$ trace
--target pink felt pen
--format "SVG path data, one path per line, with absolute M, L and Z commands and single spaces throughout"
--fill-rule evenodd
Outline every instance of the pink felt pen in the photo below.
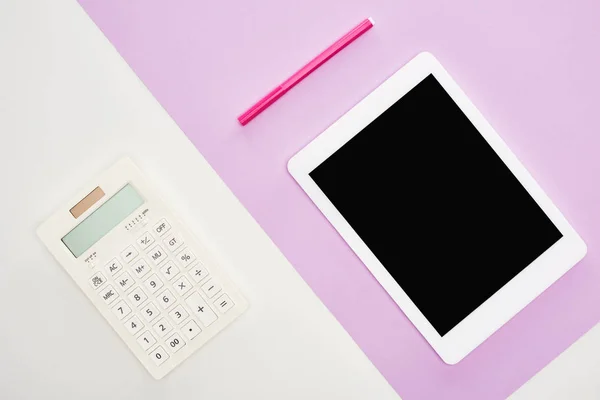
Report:
M 245 112 L 238 117 L 238 121 L 243 125 L 245 125 L 258 115 L 319 67 L 375 25 L 372 19 L 369 18 L 363 21 L 299 70 L 280 85 L 270 92 Z

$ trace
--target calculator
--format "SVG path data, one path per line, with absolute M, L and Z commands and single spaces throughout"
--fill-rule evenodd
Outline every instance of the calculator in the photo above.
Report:
M 155 379 L 162 378 L 244 312 L 248 304 L 212 254 L 171 211 L 130 159 L 126 158 L 119 161 L 83 189 L 74 199 L 59 210 L 38 228 L 38 235 L 58 262 L 62 265 L 89 299 Z

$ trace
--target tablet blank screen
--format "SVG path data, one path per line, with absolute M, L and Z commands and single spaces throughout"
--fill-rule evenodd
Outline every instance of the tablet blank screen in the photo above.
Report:
M 561 233 L 540 208 L 433 76 L 430 75 L 310 173 L 311 177 L 442 337 L 562 237 Z

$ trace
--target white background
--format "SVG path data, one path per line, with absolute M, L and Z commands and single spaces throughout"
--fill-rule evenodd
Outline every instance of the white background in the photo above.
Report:
M 131 399 L 243 399 L 247 400 L 318 399 L 398 399 L 396 394 L 299 276 L 154 99 L 74 0 L 1 0 L 0 5 L 0 210 L 2 233 L 0 244 L 0 399 Z M 251 303 L 247 313 L 163 379 L 155 382 L 35 236 L 35 228 L 86 183 L 123 155 L 130 155 L 156 186 L 178 215 L 226 256 L 229 272 Z
M 0 399 L 228 399 L 262 400 L 313 399 L 355 399 L 384 400 L 398 397 L 192 146 L 74 0 L 0 0 L 0 222 Z M 153 380 L 36 238 L 34 229 L 90 179 L 123 155 L 130 155 L 159 189 L 177 213 L 201 236 L 205 236 L 227 257 L 229 272 L 252 303 L 245 315 L 161 381 Z M 600 399 L 600 327 L 596 327 L 513 395 L 511 399 Z

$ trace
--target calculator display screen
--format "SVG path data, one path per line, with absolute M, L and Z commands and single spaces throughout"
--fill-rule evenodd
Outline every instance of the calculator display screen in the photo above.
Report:
M 127 184 L 113 196 L 61 239 L 62 241 L 75 257 L 79 257 L 121 222 L 130 214 L 143 204 L 144 200 L 131 184 Z

